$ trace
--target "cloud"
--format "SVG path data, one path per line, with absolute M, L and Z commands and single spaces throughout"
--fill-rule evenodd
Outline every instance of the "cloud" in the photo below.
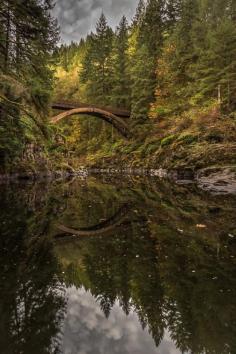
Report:
M 61 338 L 62 346 L 61 351 L 66 354 L 105 354 L 109 353 L 118 354 L 131 354 L 129 353 L 141 354 L 145 353 L 152 354 L 180 354 L 180 351 L 176 349 L 167 332 L 159 348 L 156 348 L 154 342 L 147 329 L 143 330 L 139 322 L 137 315 L 133 312 L 126 316 L 116 301 L 108 320 L 104 315 L 100 308 L 99 304 L 93 297 L 90 292 L 86 292 L 84 288 L 77 290 L 74 286 L 67 290 L 68 305 Z
M 130 20 L 134 14 L 137 6 L 138 0 L 56 0 L 56 4 L 52 15 L 57 18 L 61 29 L 61 41 L 68 43 L 72 41 L 78 41 L 89 33 L 95 29 L 96 23 L 102 12 L 102 10 L 105 14 L 111 27 L 115 28 L 124 14 Z

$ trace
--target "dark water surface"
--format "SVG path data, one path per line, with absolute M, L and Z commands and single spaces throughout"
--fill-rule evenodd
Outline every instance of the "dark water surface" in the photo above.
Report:
M 198 190 L 194 185 L 178 185 L 165 181 L 139 179 L 122 181 L 91 178 L 49 183 L 0 185 L 0 354 L 35 354 L 54 353 L 73 354 L 148 354 L 209 353 L 224 354 L 236 354 L 236 198 L 232 196 L 214 196 Z

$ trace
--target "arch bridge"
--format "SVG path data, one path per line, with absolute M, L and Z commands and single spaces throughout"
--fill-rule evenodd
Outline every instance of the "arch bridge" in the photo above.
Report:
M 75 229 L 61 224 L 57 224 L 57 229 L 62 232 L 62 234 L 58 234 L 54 236 L 54 240 L 68 240 L 72 234 L 72 238 L 76 237 L 76 236 L 81 238 L 86 237 L 92 237 L 109 235 L 115 232 L 117 228 L 123 224 L 127 218 L 128 213 L 131 208 L 131 204 L 127 203 L 122 205 L 119 209 L 113 216 L 106 220 L 96 225 L 86 228 Z
M 51 117 L 50 121 L 53 125 L 57 123 L 63 119 L 68 118 L 73 115 L 85 115 L 97 117 L 105 121 L 113 126 L 120 134 L 126 138 L 131 138 L 131 131 L 128 122 L 130 118 L 130 111 L 123 109 L 118 109 L 110 107 L 98 107 L 94 105 L 70 102 L 54 102 L 51 106 L 52 109 L 64 111 L 52 117 Z

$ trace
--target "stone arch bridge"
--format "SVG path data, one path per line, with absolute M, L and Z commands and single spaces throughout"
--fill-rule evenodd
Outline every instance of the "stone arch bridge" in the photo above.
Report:
M 131 138 L 132 134 L 128 122 L 130 118 L 130 111 L 123 109 L 118 109 L 110 107 L 98 107 L 94 105 L 66 102 L 54 102 L 51 106 L 52 109 L 64 111 L 55 116 L 51 117 L 50 122 L 55 124 L 63 119 L 68 118 L 73 115 L 85 115 L 97 117 L 105 121 L 113 126 L 123 137 L 127 138 Z

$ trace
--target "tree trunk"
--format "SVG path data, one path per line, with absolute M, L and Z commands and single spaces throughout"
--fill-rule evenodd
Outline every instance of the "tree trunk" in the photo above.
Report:
M 5 53 L 5 57 L 4 70 L 6 74 L 8 72 L 9 64 L 9 51 L 10 33 L 10 28 L 11 24 L 10 21 L 10 9 L 9 2 L 7 3 L 6 18 L 6 38 Z

